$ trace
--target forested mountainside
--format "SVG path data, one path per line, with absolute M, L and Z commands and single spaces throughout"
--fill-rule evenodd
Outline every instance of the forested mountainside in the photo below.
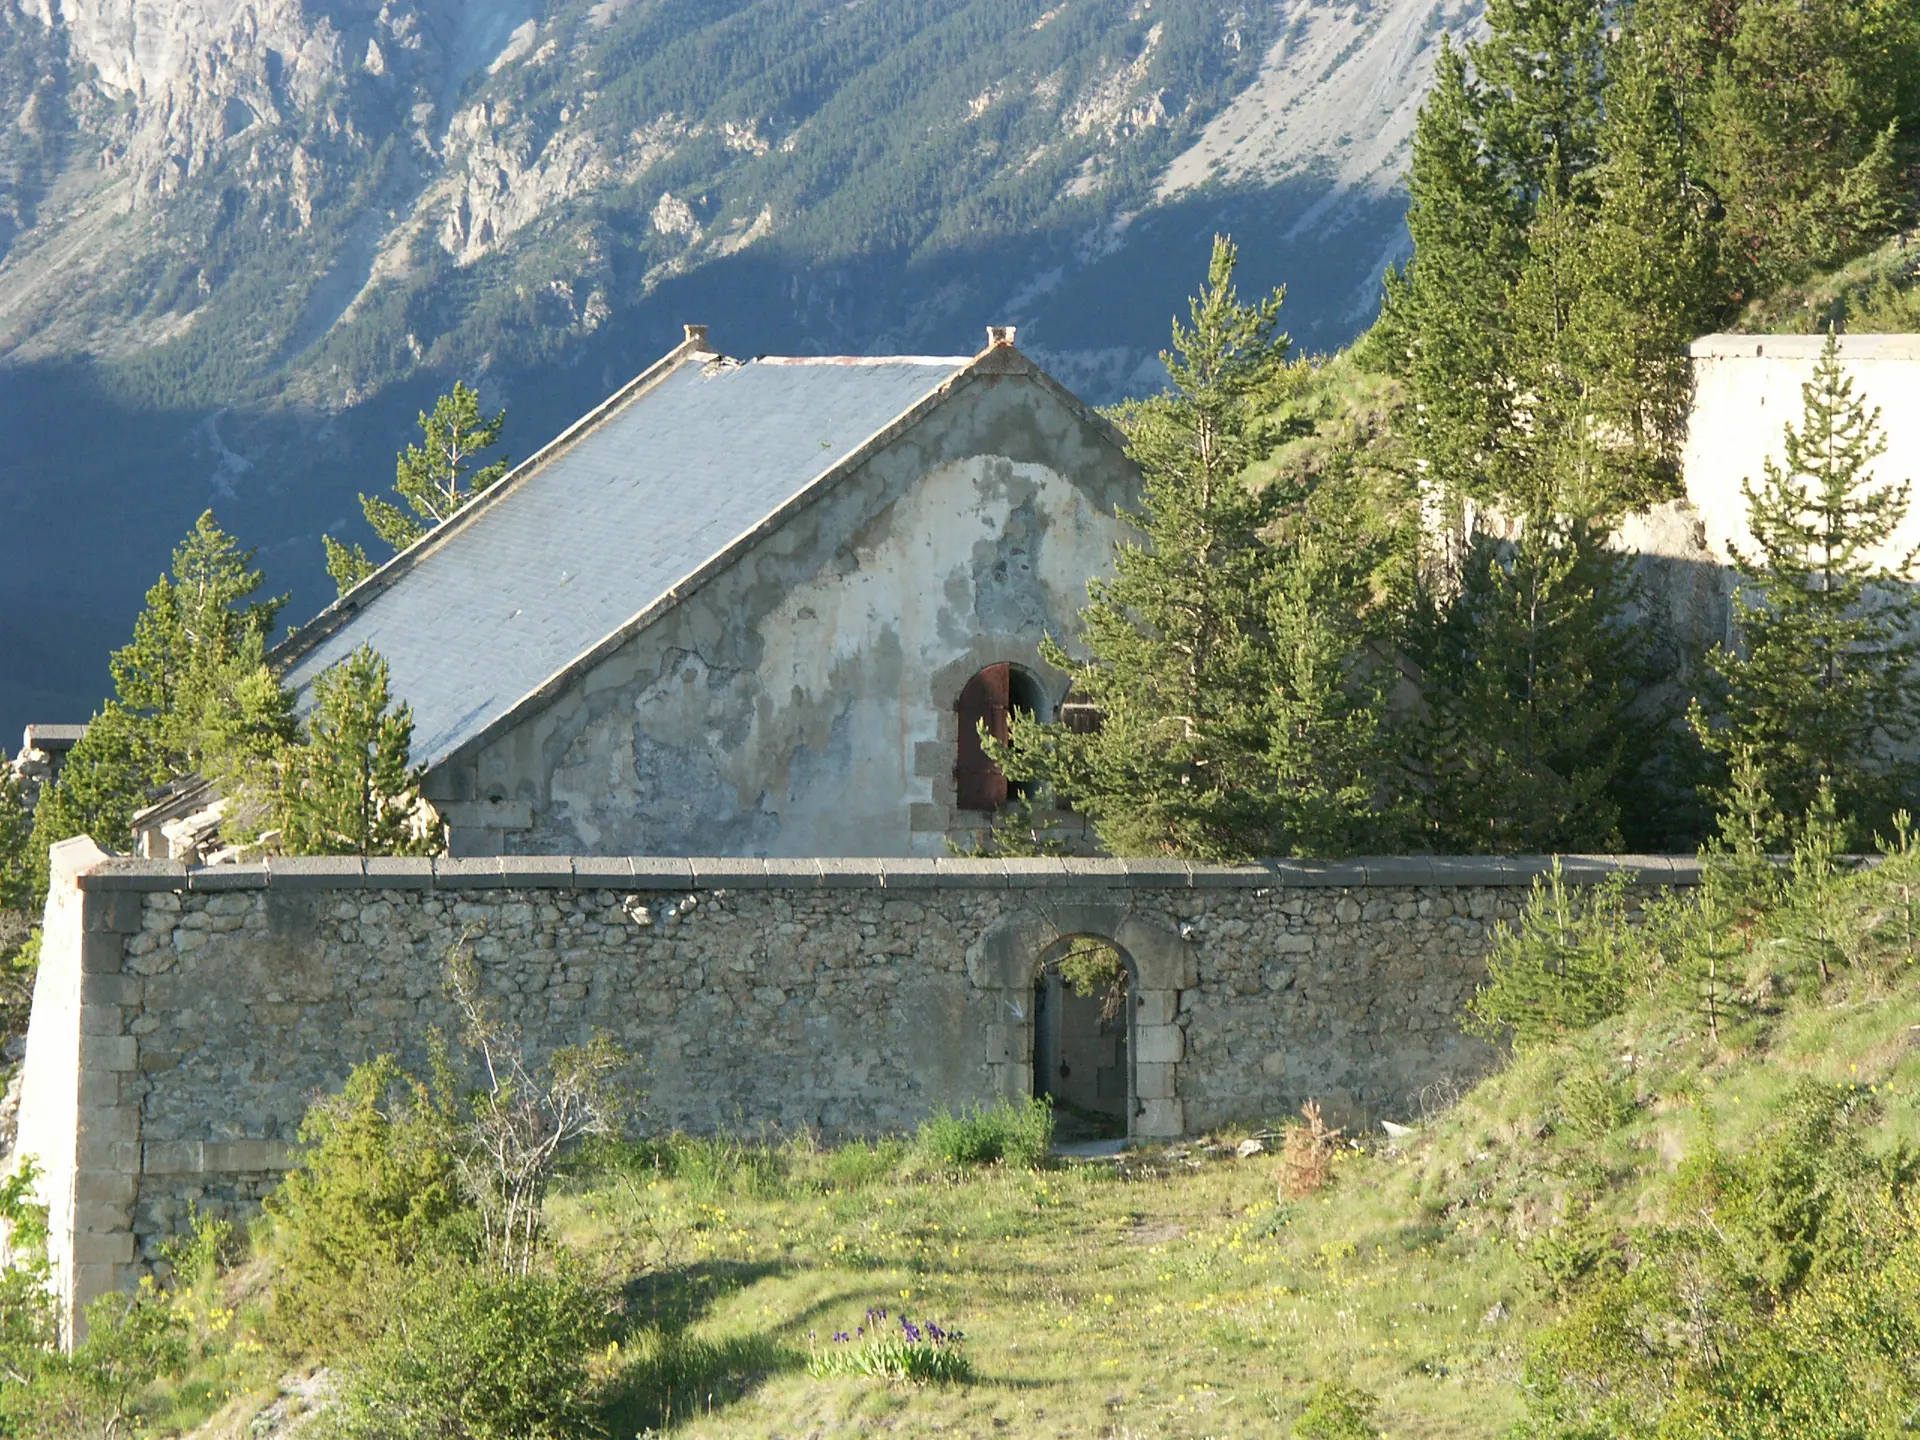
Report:
M 1442 33 L 1472 24 L 1479 0 L 411 0 L 0 0 L 0 671 L 0 735 L 29 719 L 80 718 L 104 689 L 99 660 L 193 515 L 211 502 L 307 611 L 326 597 L 318 532 L 356 532 L 356 492 L 382 486 L 416 409 L 460 377 L 509 410 L 508 448 L 523 456 L 670 345 L 683 321 L 703 321 L 732 352 L 973 351 L 987 322 L 1021 324 L 1023 344 L 1096 401 L 1154 386 L 1166 317 L 1191 290 L 1217 228 L 1242 238 L 1247 285 L 1289 284 L 1288 325 L 1305 346 L 1333 348 L 1372 317 L 1382 268 L 1402 249 L 1404 145 Z

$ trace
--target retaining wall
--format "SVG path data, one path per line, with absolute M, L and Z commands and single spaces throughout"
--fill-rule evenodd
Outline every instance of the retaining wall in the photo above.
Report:
M 1287 1113 L 1311 1096 L 1353 1119 L 1406 1113 L 1424 1085 L 1480 1071 L 1490 1051 L 1460 1034 L 1456 1018 L 1481 976 L 1490 926 L 1513 913 L 1547 860 L 1413 858 L 1212 868 L 1173 862 L 1041 860 L 669 860 L 545 857 L 439 861 L 303 859 L 189 870 L 175 862 L 111 859 L 82 839 L 58 847 L 25 1069 L 18 1147 L 42 1166 L 69 1334 L 87 1298 L 131 1282 L 186 1221 L 190 1207 L 244 1214 L 284 1171 L 303 1111 L 363 1060 L 388 1051 L 418 1065 L 432 1031 L 458 1029 L 441 981 L 447 952 L 470 946 L 485 991 L 539 1053 L 605 1030 L 634 1056 L 651 1124 L 698 1130 L 805 1126 L 831 1136 L 905 1129 L 936 1108 L 1031 1093 L 1033 987 L 1044 963 L 1076 935 L 1117 944 L 1132 970 L 1130 1110 L 1137 1137 L 1169 1136 Z M 1629 857 L 1564 861 L 1576 881 L 1631 870 L 1647 885 L 1695 883 L 1694 861 Z

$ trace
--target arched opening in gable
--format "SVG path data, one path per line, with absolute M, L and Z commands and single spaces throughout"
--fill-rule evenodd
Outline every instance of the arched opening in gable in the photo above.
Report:
M 954 774 L 958 809 L 991 813 L 1022 794 L 1021 786 L 1008 780 L 985 750 L 980 737 L 981 728 L 998 740 L 1007 740 L 1015 713 L 1048 718 L 1048 700 L 1038 680 L 1020 667 L 1004 662 L 985 667 L 973 676 L 962 689 L 955 706 L 960 722 Z

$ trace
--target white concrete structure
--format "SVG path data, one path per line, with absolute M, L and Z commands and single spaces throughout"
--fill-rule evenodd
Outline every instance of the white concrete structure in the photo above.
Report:
M 1724 564 L 1731 545 L 1751 549 L 1742 480 L 1762 481 L 1769 457 L 1783 463 L 1786 426 L 1800 427 L 1804 410 L 1802 387 L 1811 380 L 1825 342 L 1823 336 L 1761 336 L 1718 334 L 1702 338 L 1692 345 L 1696 392 L 1683 466 L 1688 497 L 1703 526 L 1708 553 Z M 1920 481 L 1920 336 L 1911 335 L 1842 336 L 1839 355 L 1867 405 L 1878 408 L 1888 450 L 1873 468 L 1880 482 Z M 1920 544 L 1920 503 L 1882 558 L 1890 561 Z

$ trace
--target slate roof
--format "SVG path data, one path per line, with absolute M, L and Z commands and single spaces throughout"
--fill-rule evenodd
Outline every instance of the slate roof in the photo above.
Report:
M 289 638 L 279 651 L 287 682 L 303 700 L 315 676 L 367 643 L 386 657 L 393 693 L 413 706 L 415 763 L 438 765 L 637 618 L 966 369 L 976 357 L 733 361 L 683 346 L 469 507 Z

